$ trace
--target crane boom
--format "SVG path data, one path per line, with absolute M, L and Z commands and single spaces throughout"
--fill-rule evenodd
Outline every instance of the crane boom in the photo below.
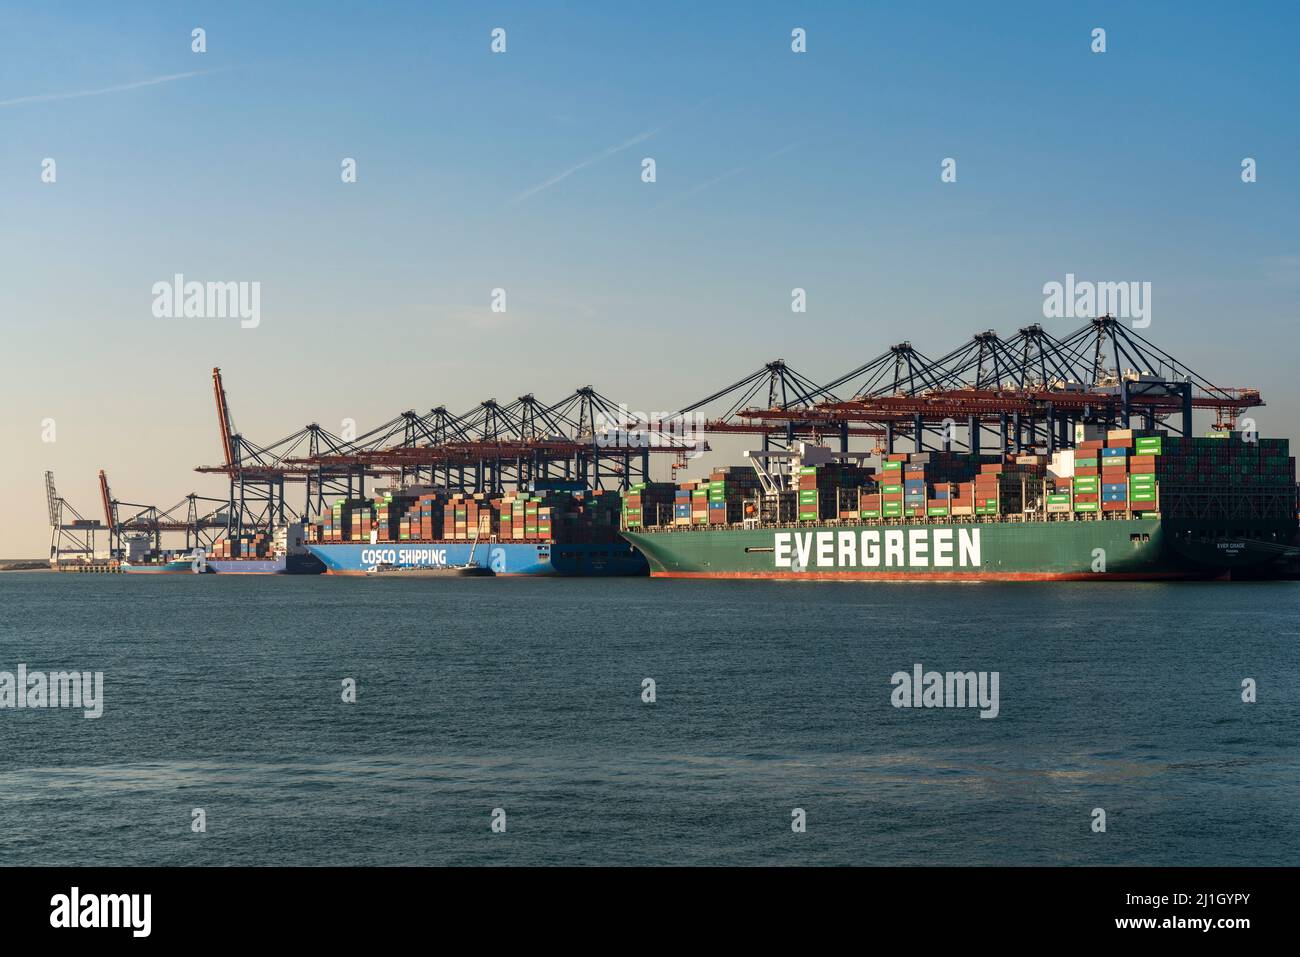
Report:
M 47 493 L 47 502 L 51 528 L 60 525 L 60 504 L 55 485 L 53 471 L 45 471 L 45 482 Z
M 116 529 L 117 523 L 115 518 L 112 498 L 105 471 L 100 469 L 98 476 L 102 506 L 104 510 L 105 522 L 111 532 Z
M 212 374 L 214 391 L 225 462 L 226 468 L 234 468 L 235 460 L 232 439 L 232 430 L 226 394 L 223 383 L 220 369 L 214 367 Z

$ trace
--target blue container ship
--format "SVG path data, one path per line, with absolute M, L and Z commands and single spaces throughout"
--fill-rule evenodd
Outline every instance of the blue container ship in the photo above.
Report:
M 313 543 L 306 547 L 324 566 L 328 574 L 363 575 L 382 565 L 401 567 L 449 567 L 469 564 L 473 549 L 475 561 L 483 564 L 498 576 L 640 576 L 650 574 L 644 556 L 623 540 L 601 543 L 523 542 L 463 541 L 443 542 Z
M 583 483 L 564 480 L 536 480 L 526 488 L 507 492 L 460 492 L 437 488 L 411 486 L 377 490 L 373 498 L 346 498 L 334 502 L 319 524 L 311 525 L 305 546 L 330 574 L 358 574 L 407 568 L 451 568 L 477 565 L 499 576 L 634 576 L 650 574 L 646 559 L 618 533 L 621 498 L 616 492 L 590 491 Z

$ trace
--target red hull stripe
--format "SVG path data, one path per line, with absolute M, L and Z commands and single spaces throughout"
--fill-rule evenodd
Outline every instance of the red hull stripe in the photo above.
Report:
M 651 570 L 651 578 L 710 579 L 787 579 L 812 580 L 879 580 L 902 581 L 1083 581 L 1106 580 L 1141 581 L 1164 580 L 1195 580 L 1207 577 L 1180 571 L 1099 573 L 1007 572 L 918 572 L 914 571 L 880 572 L 851 571 L 823 572 L 676 572 Z
M 513 577 L 527 578 L 548 577 L 562 577 L 558 573 L 552 572 L 544 573 L 494 573 L 494 577 L 502 578 Z M 361 576 L 363 577 L 369 574 L 364 570 L 328 570 L 322 574 L 334 576 Z

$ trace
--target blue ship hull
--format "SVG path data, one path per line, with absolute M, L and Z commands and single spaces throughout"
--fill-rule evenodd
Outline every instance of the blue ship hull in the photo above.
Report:
M 643 556 L 624 541 L 610 543 L 584 544 L 521 542 L 480 542 L 474 550 L 474 563 L 485 565 L 498 575 L 589 576 L 595 577 L 648 575 L 648 566 Z M 379 564 L 389 564 L 401 567 L 462 565 L 469 561 L 472 543 L 468 541 L 425 543 L 319 543 L 306 545 L 309 551 L 323 562 L 328 574 L 364 574 Z

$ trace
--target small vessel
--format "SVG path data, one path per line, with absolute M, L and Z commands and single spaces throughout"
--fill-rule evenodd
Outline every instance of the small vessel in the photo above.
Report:
M 127 559 L 122 559 L 119 563 L 119 567 L 122 572 L 132 574 L 195 574 L 205 571 L 193 556 L 161 556 L 156 558 L 132 561 Z
M 387 564 L 381 564 L 366 572 L 367 576 L 380 576 L 390 578 L 432 578 L 455 577 L 491 577 L 495 574 L 489 569 L 479 565 L 437 566 L 399 566 Z
M 394 578 L 486 577 L 494 576 L 494 572 L 489 568 L 475 562 L 473 557 L 477 542 L 475 538 L 468 559 L 464 564 L 450 565 L 398 565 L 385 562 L 376 564 L 373 568 L 367 571 L 367 576 L 380 576 Z
M 123 536 L 121 552 L 118 556 L 118 567 L 121 572 L 129 574 L 201 574 L 207 571 L 203 563 L 203 554 L 198 549 L 189 554 L 177 551 L 156 549 L 150 534 L 142 533 Z

